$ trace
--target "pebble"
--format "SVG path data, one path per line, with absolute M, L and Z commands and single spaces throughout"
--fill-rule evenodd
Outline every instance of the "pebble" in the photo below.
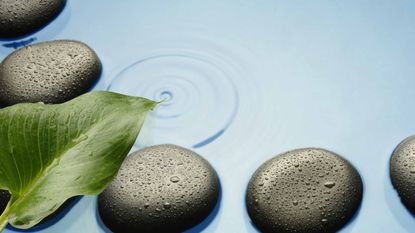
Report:
M 114 181 L 98 198 L 98 210 L 104 224 L 115 233 L 150 233 L 182 232 L 199 224 L 211 213 L 217 204 L 220 190 L 219 180 L 215 171 L 207 161 L 193 151 L 174 145 L 159 145 L 142 149 L 127 157 Z
M 61 12 L 65 5 L 65 0 L 0 0 L 0 38 L 11 38 L 23 36 L 35 32 L 49 23 Z
M 31 45 L 15 51 L 4 59 L 0 65 L 0 106 L 8 106 L 19 103 L 28 102 L 41 102 L 55 104 L 65 102 L 87 92 L 95 84 L 99 77 L 101 72 L 101 63 L 95 52 L 85 44 L 81 42 L 69 40 L 56 40 L 58 41 L 45 42 Z
M 390 163 L 390 174 L 393 186 L 397 191 L 403 204 L 405 205 L 408 210 L 415 214 L 415 136 L 411 136 L 400 143 L 394 151 L 391 158 Z
M 355 214 L 361 204 L 363 192 L 363 186 L 361 178 L 356 169 L 347 161 L 335 153 L 323 149 L 313 148 L 306 148 L 287 152 L 277 156 L 263 164 L 255 173 L 249 183 L 246 198 L 247 209 L 253 223 L 263 232 L 294 233 L 309 233 L 336 232 L 346 224 Z

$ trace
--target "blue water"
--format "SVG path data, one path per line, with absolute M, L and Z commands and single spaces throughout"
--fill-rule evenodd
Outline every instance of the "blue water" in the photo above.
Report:
M 365 187 L 364 199 L 359 214 L 340 233 L 407 233 L 415 230 L 415 220 L 401 204 L 389 181 L 388 164 L 391 153 L 396 145 L 406 137 L 415 133 L 415 63 L 415 2 L 410 0 L 377 0 L 357 1 L 323 0 L 317 1 L 301 0 L 273 1 L 211 0 L 207 1 L 117 0 L 68 0 L 67 6 L 57 19 L 37 33 L 15 41 L 0 41 L 0 59 L 22 44 L 58 39 L 77 39 L 85 42 L 95 49 L 103 62 L 104 72 L 95 89 L 108 90 L 166 101 L 148 119 L 135 148 L 162 143 L 174 143 L 191 148 L 205 157 L 216 168 L 222 183 L 222 200 L 216 211 L 207 222 L 188 232 L 253 233 L 257 232 L 250 222 L 245 209 L 244 200 L 246 186 L 253 172 L 266 160 L 282 152 L 299 147 L 322 147 L 339 153 L 352 162 L 362 175 Z M 35 232 L 50 233 L 107 233 L 96 215 L 96 197 L 84 197 L 59 221 L 51 226 Z

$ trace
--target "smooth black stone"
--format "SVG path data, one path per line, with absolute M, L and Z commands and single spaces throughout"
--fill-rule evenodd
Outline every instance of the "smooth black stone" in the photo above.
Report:
M 403 204 L 415 215 L 415 135 L 406 139 L 397 146 L 393 153 L 392 157 L 390 161 L 390 174 L 393 186 L 397 191 Z
M 0 190 L 0 213 L 4 213 L 3 212 L 5 209 L 11 197 L 11 194 L 6 190 Z
M 0 0 L 0 38 L 9 38 L 18 37 L 35 32 L 50 22 L 61 12 L 65 5 L 65 0 Z
M 99 77 L 101 72 L 101 63 L 95 52 L 89 47 L 83 43 L 77 41 L 65 40 L 59 40 L 57 41 L 45 42 L 25 47 L 14 52 L 5 58 L 0 65 L 0 105 L 4 107 L 19 103 L 27 102 L 62 103 L 85 93 L 93 86 Z
M 130 155 L 123 164 L 115 180 L 98 198 L 98 210 L 105 225 L 115 233 L 152 233 L 181 232 L 200 223 L 210 214 L 217 204 L 219 193 L 219 180 L 215 171 L 207 161 L 195 153 L 184 148 L 172 145 L 159 145 L 140 150 Z
M 247 209 L 253 223 L 263 232 L 294 233 L 318 233 L 335 232 L 341 228 L 352 218 L 359 207 L 362 199 L 363 189 L 362 181 L 357 171 L 349 162 L 332 152 L 326 150 L 314 148 L 307 148 L 290 151 L 277 156 L 263 164 L 255 173 L 249 183 L 246 198 Z

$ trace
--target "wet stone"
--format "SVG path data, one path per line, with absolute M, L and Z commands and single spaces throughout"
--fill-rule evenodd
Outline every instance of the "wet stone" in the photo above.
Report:
M 4 59 L 0 65 L 0 106 L 4 107 L 19 103 L 28 102 L 60 103 L 65 102 L 87 92 L 93 86 L 100 76 L 101 70 L 101 63 L 95 52 L 85 44 L 77 41 L 65 40 L 59 40 L 57 41 L 45 42 L 31 45 L 15 51 Z
M 9 38 L 18 37 L 35 32 L 49 23 L 61 12 L 65 5 L 65 0 L 0 0 L 0 38 Z
M 4 213 L 3 212 L 5 209 L 11 197 L 10 193 L 6 190 L 0 190 L 0 213 Z
M 406 139 L 397 146 L 393 153 L 392 157 L 390 161 L 390 174 L 392 182 L 394 187 L 397 191 L 403 204 L 415 215 L 415 135 Z
M 277 156 L 263 164 L 255 173 L 249 183 L 246 198 L 247 209 L 252 221 L 261 232 L 296 233 L 317 233 L 336 232 L 346 224 L 354 215 L 358 209 L 362 200 L 363 188 L 361 177 L 353 166 L 347 161 L 335 153 L 323 149 L 311 148 L 290 151 Z
M 219 197 L 219 180 L 214 170 L 207 161 L 195 153 L 184 148 L 172 145 L 158 145 L 140 150 L 127 157 L 114 181 L 98 198 L 98 210 L 104 224 L 112 231 L 116 233 L 133 233 L 182 232 L 200 223 L 212 212 L 216 205 Z

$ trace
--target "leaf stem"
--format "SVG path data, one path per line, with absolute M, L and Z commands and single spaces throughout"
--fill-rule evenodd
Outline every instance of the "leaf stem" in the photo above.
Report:
M 5 209 L 1 215 L 0 218 L 0 232 L 4 232 L 3 231 L 6 227 L 8 223 L 8 216 L 11 209 L 10 208 L 12 200 L 10 198 L 10 200 L 7 205 Z

